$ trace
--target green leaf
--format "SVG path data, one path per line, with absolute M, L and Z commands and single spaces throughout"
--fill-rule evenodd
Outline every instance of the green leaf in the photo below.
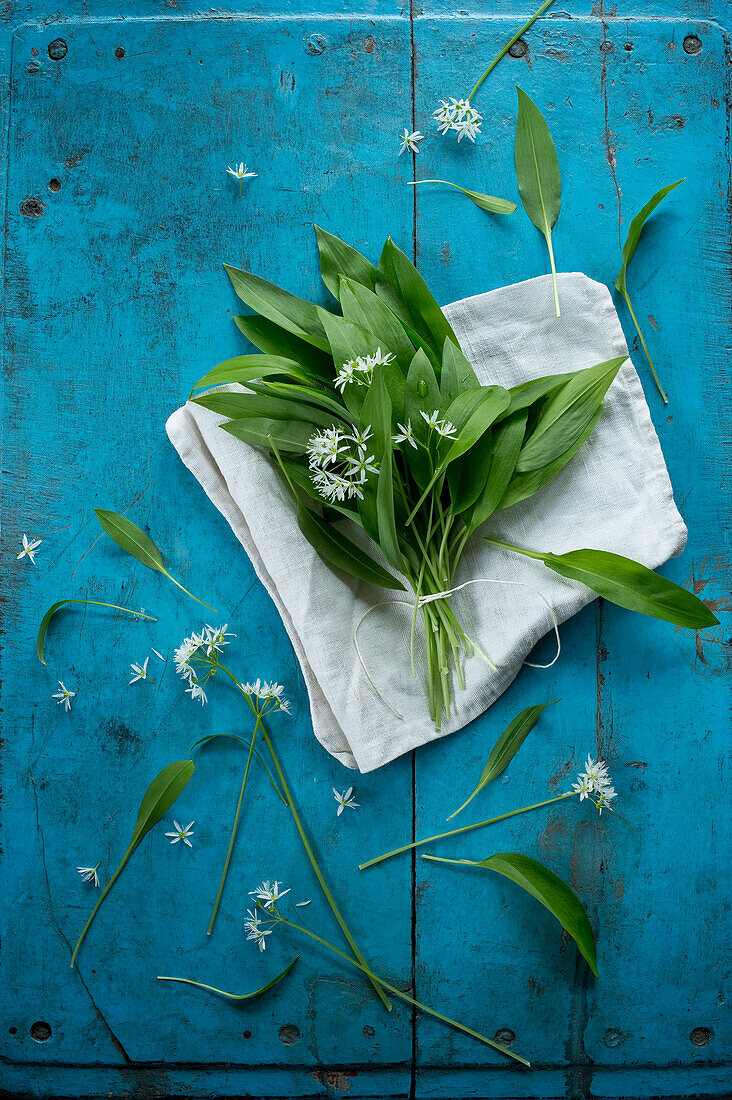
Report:
M 574 371 L 562 374 L 550 375 L 530 380 L 509 389 L 510 403 L 507 410 L 503 415 L 507 417 L 520 410 L 528 408 L 567 381 L 572 378 Z
M 443 470 L 452 462 L 471 448 L 494 422 L 497 416 L 507 408 L 510 399 L 507 391 L 499 386 L 482 386 L 477 389 L 464 390 L 448 407 L 445 413 L 445 418 L 454 424 L 457 430 L 457 439 L 448 442 L 447 448 L 440 465 Z
M 398 317 L 417 332 L 431 348 L 439 363 L 446 338 L 459 346 L 459 341 L 423 279 L 415 267 L 389 237 L 385 243 L 379 263 L 376 290 Z
M 440 380 L 441 407 L 446 408 L 462 392 L 469 389 L 477 389 L 481 385 L 470 363 L 464 355 L 461 349 L 450 340 L 446 338 L 442 352 L 442 361 Z
M 67 598 L 56 602 L 46 611 L 40 624 L 37 636 L 37 655 L 41 664 L 45 667 L 47 663 L 44 656 L 45 637 L 51 620 L 57 611 L 62 607 L 69 604 L 83 604 L 107 607 L 126 612 L 137 618 L 147 619 L 151 621 L 157 621 L 157 619 L 140 611 L 126 608 L 100 601 L 78 598 Z
M 505 729 L 492 749 L 477 786 L 465 802 L 447 818 L 448 822 L 466 807 L 479 792 L 500 775 L 501 775 L 520 748 L 528 734 L 532 729 L 547 706 L 554 705 L 555 703 L 539 704 L 528 707 L 515 716 Z
M 376 268 L 354 248 L 337 237 L 315 225 L 315 229 L 320 257 L 321 274 L 325 285 L 337 300 L 340 296 L 339 276 L 343 275 L 372 290 L 375 286 L 377 274 Z
M 450 507 L 453 514 L 458 515 L 469 510 L 483 493 L 491 466 L 494 443 L 493 433 L 489 427 L 469 451 L 450 464 L 447 473 L 450 497 Z
M 463 517 L 467 527 L 472 532 L 485 522 L 500 506 L 514 473 L 523 442 L 527 420 L 527 412 L 523 410 L 502 421 L 494 428 L 492 452 L 488 473 L 481 491 L 469 512 Z M 467 459 L 473 452 L 468 452 Z
M 427 428 L 421 412 L 429 414 L 441 408 L 441 397 L 438 383 L 432 364 L 424 351 L 420 348 L 414 355 L 408 371 L 405 390 L 405 419 L 410 422 L 414 435 L 424 443 L 427 437 Z M 403 455 L 408 467 L 419 487 L 423 488 L 428 484 L 430 477 L 430 464 L 428 455 L 422 447 L 416 450 L 410 446 L 404 446 Z
M 394 473 L 392 457 L 391 429 L 392 415 L 391 401 L 387 389 L 382 367 L 377 367 L 363 404 L 361 415 L 361 428 L 371 427 L 373 435 L 369 443 L 379 469 L 378 474 L 369 474 L 366 483 L 362 488 L 364 498 L 359 501 L 358 508 L 364 528 L 369 535 L 380 547 L 390 565 L 400 571 L 404 570 L 396 530 L 393 483 Z
M 621 356 L 577 372 L 557 389 L 551 392 L 543 405 L 535 426 L 524 445 L 517 461 L 516 470 L 520 473 L 541 469 L 560 457 L 586 430 L 602 407 L 605 395 L 627 356 Z
M 231 281 L 237 296 L 256 312 L 307 343 L 311 344 L 323 351 L 328 351 L 328 344 L 318 314 L 316 306 L 253 274 L 224 263 L 224 267 Z
M 246 339 L 265 354 L 282 357 L 296 362 L 311 373 L 315 374 L 325 381 L 332 382 L 333 374 L 332 360 L 329 354 L 302 340 L 267 318 L 258 316 L 234 316 L 233 320 Z
M 549 252 L 552 275 L 556 316 L 560 317 L 555 263 L 552 245 L 551 231 L 559 215 L 561 203 L 561 179 L 556 151 L 547 125 L 540 111 L 529 97 L 517 86 L 518 100 L 518 113 L 515 144 L 515 164 L 517 180 L 523 205 L 529 218 L 545 237 Z
M 557 875 L 538 861 L 518 853 L 500 853 L 472 864 L 493 871 L 506 877 L 529 893 L 553 915 L 569 935 L 573 938 L 596 978 L 598 976 L 595 938 L 586 912 L 574 891 Z
M 320 376 L 292 360 L 280 356 L 268 355 L 249 355 L 235 357 L 221 363 L 208 372 L 193 385 L 191 393 L 200 388 L 206 388 L 236 382 L 246 385 L 251 381 L 272 377 L 293 378 L 305 383 L 320 381 Z
M 354 502 L 342 501 L 344 502 L 335 501 L 327 503 L 313 484 L 308 467 L 301 461 L 285 456 L 279 456 L 279 464 L 285 474 L 298 488 L 302 490 L 321 507 L 326 518 L 334 518 L 339 515 L 361 526 L 361 519 Z
M 658 190 L 633 219 L 630 226 L 627 238 L 622 250 L 622 265 L 615 282 L 615 286 L 624 299 L 629 310 L 655 381 L 664 402 L 668 404 L 668 399 L 662 387 L 628 294 L 626 281 L 628 265 L 634 255 L 646 221 L 663 199 L 681 183 L 685 181 L 681 179 Z
M 589 549 L 581 549 L 558 555 L 549 553 L 541 556 L 545 565 L 563 577 L 579 581 L 606 599 L 624 608 L 695 630 L 717 625 L 719 621 L 706 604 L 692 593 L 632 559 L 605 551 Z
M 243 393 L 235 391 L 223 391 L 205 394 L 193 399 L 194 403 L 233 420 L 259 418 L 283 421 L 301 420 L 312 425 L 311 435 L 316 426 L 327 428 L 334 424 L 334 415 L 342 416 L 345 410 L 340 410 L 338 414 L 319 408 L 311 404 L 258 393 Z
M 289 402 L 297 404 L 311 405 L 317 408 L 329 411 L 332 415 L 347 422 L 351 420 L 350 415 L 342 403 L 322 390 L 299 384 L 294 384 L 265 381 L 260 383 L 254 382 L 247 383 L 247 388 L 256 393 L 278 397 Z
M 173 805 L 189 781 L 195 770 L 195 766 L 192 760 L 185 760 L 166 765 L 150 784 L 142 800 L 131 839 L 119 865 L 101 894 L 85 925 L 73 951 L 70 966 L 74 966 L 75 959 L 84 938 L 99 908 L 135 849 L 144 837 L 161 819 Z
M 345 573 L 357 579 L 379 586 L 397 590 L 404 590 L 404 585 L 391 574 L 385 570 L 369 555 L 345 536 L 335 527 L 314 514 L 298 501 L 297 512 L 297 519 L 301 532 L 323 560 Z
M 314 433 L 313 425 L 301 420 L 276 420 L 269 418 L 250 418 L 230 421 L 220 426 L 237 438 L 253 446 L 269 450 L 273 441 L 283 451 L 301 454 L 306 452 L 308 442 Z
M 501 510 L 532 496 L 547 483 L 568 464 L 593 432 L 602 415 L 601 405 L 585 430 L 575 441 L 571 447 L 551 463 L 540 469 L 525 473 L 515 473 L 498 507 Z
M 470 199 L 478 207 L 491 213 L 503 214 L 512 213 L 517 209 L 517 205 L 511 201 L 467 189 L 450 181 L 440 180 L 426 180 L 409 181 L 409 185 L 416 185 L 424 183 L 440 183 L 455 188 Z
M 197 602 L 212 610 L 217 610 L 193 595 L 178 582 L 165 568 L 160 551 L 147 534 L 135 524 L 124 516 L 110 510 L 95 508 L 94 511 L 103 529 L 117 545 L 147 567 L 164 575 L 185 593 Z
M 346 362 L 365 355 L 374 355 L 380 346 L 377 336 L 359 324 L 349 321 L 342 317 L 320 310 L 321 323 L 327 336 L 334 363 L 334 378 Z M 353 415 L 358 418 L 367 388 L 356 383 L 344 386 L 343 397 L 346 406 Z M 396 374 L 400 373 L 395 366 Z
M 236 994 L 224 991 L 212 986 L 189 979 L 164 976 L 158 976 L 157 980 L 162 981 L 175 982 L 190 985 L 213 993 L 235 1003 L 241 1003 L 257 997 L 267 992 L 277 984 L 288 974 L 301 955 L 297 954 L 290 962 L 277 976 L 255 991 L 243 994 Z
M 344 277 L 341 281 L 341 302 L 344 318 L 361 325 L 378 337 L 383 352 L 394 354 L 401 372 L 406 377 L 410 363 L 415 353 L 415 348 L 402 323 L 383 300 L 370 290 Z M 403 413 L 403 404 L 397 414 L 400 418 Z

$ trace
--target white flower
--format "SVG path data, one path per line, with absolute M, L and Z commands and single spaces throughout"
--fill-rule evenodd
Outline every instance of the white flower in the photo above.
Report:
M 367 453 L 366 443 L 373 434 L 370 424 L 356 430 L 349 435 L 334 426 L 311 435 L 306 450 L 308 455 L 311 481 L 321 496 L 332 503 L 363 497 L 361 486 L 365 484 L 368 474 L 378 472 L 378 466 L 374 464 L 374 456 Z M 379 348 L 374 356 L 365 357 L 346 366 L 355 370 L 358 362 L 363 364 L 358 369 L 364 371 L 372 371 L 374 365 L 390 362 L 393 356 L 383 356 Z
M 406 425 L 397 422 L 398 434 L 392 437 L 394 443 L 408 442 L 415 450 L 419 447 L 414 437 L 411 424 L 411 420 L 408 420 Z
M 405 127 L 401 136 L 400 135 L 401 145 L 399 155 L 407 151 L 415 153 L 419 152 L 418 143 L 426 137 L 419 131 L 415 131 L 411 132 Z
M 35 555 L 42 542 L 40 539 L 34 539 L 29 541 L 26 534 L 24 532 L 22 539 L 22 550 L 17 556 L 17 560 L 27 556 L 33 565 L 35 563 Z
M 618 796 L 613 786 L 605 763 L 600 758 L 596 761 L 588 754 L 584 772 L 579 774 L 576 781 L 572 786 L 572 793 L 578 793 L 581 801 L 588 797 L 593 803 L 601 814 L 603 809 L 612 809 L 610 802 Z
M 229 644 L 226 639 L 229 637 L 236 637 L 233 633 L 227 631 L 228 622 L 216 628 L 206 624 L 203 634 L 203 644 L 206 649 L 207 656 L 211 656 L 215 652 L 221 652 L 225 646 Z
M 308 442 L 306 450 L 311 468 L 323 467 L 338 460 L 342 451 L 347 450 L 347 442 L 344 447 L 345 436 L 339 429 L 334 426 L 314 434 Z
M 267 880 L 261 883 L 259 887 L 253 891 L 249 892 L 250 896 L 255 896 L 258 901 L 262 903 L 265 909 L 269 909 L 283 897 L 288 893 L 291 892 L 291 888 L 281 891 L 279 882 L 275 881 L 273 885 Z
M 235 162 L 235 168 L 227 167 L 226 171 L 239 181 L 250 178 L 254 178 L 258 175 L 256 173 L 248 171 L 247 166 L 242 162 L 238 163 Z
M 271 929 L 263 929 L 255 926 L 250 922 L 246 922 L 245 927 L 248 932 L 246 939 L 249 941 L 256 941 L 260 951 L 264 951 L 266 947 L 265 937 L 273 932 Z
M 132 678 L 129 682 L 131 684 L 135 682 L 149 679 L 152 684 L 154 681 L 148 677 L 147 668 L 150 657 L 146 657 L 143 666 L 132 662 L 130 668 L 134 674 Z
M 193 701 L 194 700 L 200 700 L 202 706 L 207 703 L 207 696 L 202 686 L 197 681 L 192 681 L 187 689 L 185 689 L 185 693 L 190 694 Z
M 93 881 L 95 887 L 99 889 L 99 881 L 97 873 L 98 864 L 94 867 L 77 867 L 77 871 L 80 875 L 82 879 L 82 882 L 86 882 Z
M 71 711 L 71 699 L 75 697 L 77 693 L 66 688 L 64 684 L 59 679 L 58 684 L 60 690 L 52 695 L 53 699 L 57 700 L 58 705 L 64 704 L 66 712 Z
M 276 710 L 280 710 L 288 714 L 290 713 L 290 702 L 281 697 L 285 687 L 276 682 L 262 682 L 259 678 L 251 683 L 247 682 L 241 685 L 242 691 L 247 695 L 259 699 L 262 704 L 261 713 L 270 713 Z
M 356 808 L 360 806 L 353 798 L 353 787 L 349 787 L 345 792 L 339 792 L 333 787 L 333 795 L 338 804 L 337 816 L 340 816 L 345 808 Z
M 429 414 L 420 409 L 420 414 L 427 424 L 429 428 L 435 431 L 442 437 L 452 439 L 456 438 L 456 428 L 451 422 L 439 419 L 439 411 L 435 410 Z
M 362 355 L 344 363 L 339 370 L 334 384 L 335 388 L 343 392 L 348 384 L 354 383 L 366 386 L 370 385 L 373 377 L 373 371 L 376 366 L 388 365 L 393 362 L 394 356 L 390 353 L 384 354 L 379 346 L 373 355 Z
M 171 839 L 170 843 L 175 844 L 182 840 L 185 845 L 192 848 L 192 845 L 188 837 L 193 835 L 192 828 L 194 821 L 192 821 L 183 829 L 175 818 L 174 820 L 174 831 L 166 832 L 165 836 Z
M 479 132 L 483 117 L 475 108 L 471 107 L 469 100 L 451 98 L 441 100 L 440 105 L 433 113 L 439 132 L 443 135 L 452 130 L 458 133 L 458 143 L 466 136 L 472 143 Z
M 190 663 L 191 659 L 204 644 L 203 632 L 200 634 L 193 633 L 190 637 L 186 637 L 179 647 L 174 652 L 174 661 L 177 673 L 183 678 L 193 682 L 196 678 L 195 672 Z

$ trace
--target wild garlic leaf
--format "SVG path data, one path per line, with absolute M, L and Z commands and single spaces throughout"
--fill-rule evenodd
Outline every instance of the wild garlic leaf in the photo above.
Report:
M 364 327 L 370 332 L 378 335 L 382 352 L 394 355 L 405 377 L 416 350 L 403 325 L 384 300 L 371 290 L 351 279 L 340 277 L 340 300 L 344 318 Z
M 696 630 L 718 625 L 719 621 L 706 604 L 691 592 L 633 560 L 610 552 L 590 549 L 581 549 L 558 555 L 548 553 L 543 556 L 544 565 L 562 576 L 581 582 L 606 599 L 624 608 L 673 623 L 678 626 Z
M 403 561 L 399 546 L 396 529 L 394 498 L 394 475 L 391 434 L 392 420 L 392 407 L 383 372 L 384 367 L 377 367 L 362 408 L 361 417 L 361 430 L 371 427 L 372 435 L 368 445 L 380 470 L 377 474 L 370 473 L 363 488 L 363 499 L 359 501 L 358 508 L 364 529 L 379 546 L 390 565 L 399 571 L 403 571 Z
M 332 360 L 328 354 L 283 328 L 266 317 L 252 315 L 232 317 L 236 325 L 246 339 L 264 354 L 282 357 L 296 362 L 309 372 L 318 375 L 323 381 L 332 382 Z
M 514 472 L 498 508 L 503 509 L 530 497 L 536 493 L 565 467 L 582 447 L 594 430 L 602 415 L 603 407 L 601 404 L 585 429 L 577 438 L 573 444 L 552 462 L 545 466 L 527 473 Z
M 469 389 L 477 389 L 481 385 L 472 366 L 461 350 L 451 340 L 446 339 L 443 346 L 440 379 L 441 407 L 446 408 L 462 392 Z
M 603 405 L 604 397 L 627 356 L 621 356 L 574 373 L 568 380 L 550 394 L 543 405 L 537 421 L 522 449 L 516 465 L 517 472 L 530 472 L 548 465 L 558 458 L 581 436 Z
M 559 216 L 561 204 L 561 180 L 556 150 L 546 122 L 538 108 L 524 91 L 517 87 L 519 101 L 515 145 L 515 164 L 517 180 L 523 205 L 529 218 L 545 237 L 550 259 L 556 317 L 560 316 L 555 263 L 552 244 L 551 231 Z
M 389 236 L 383 248 L 378 268 L 376 291 L 386 302 L 395 314 L 418 333 L 430 347 L 439 362 L 444 344 L 447 338 L 457 345 L 460 345 L 450 325 L 417 269 Z
M 165 976 L 158 976 L 157 980 L 162 981 L 182 983 L 211 992 L 231 1002 L 240 1003 L 253 999 L 267 992 L 282 980 L 289 972 L 300 957 L 299 952 L 280 973 L 260 988 L 252 992 L 241 994 L 230 993 L 212 986 L 189 979 Z
M 350 245 L 315 224 L 315 230 L 320 258 L 322 280 L 335 299 L 340 299 L 340 275 L 346 276 L 373 291 L 376 281 L 377 271 L 373 264 Z
M 554 705 L 558 700 L 552 703 L 538 704 L 526 708 L 514 717 L 502 733 L 493 748 L 486 763 L 477 786 L 466 801 L 447 818 L 448 821 L 458 815 L 472 800 L 475 796 L 504 771 L 517 752 L 547 706 Z
M 254 446 L 269 450 L 272 439 L 282 451 L 305 455 L 308 442 L 314 431 L 312 424 L 297 419 L 287 420 L 277 420 L 269 418 L 250 417 L 245 419 L 233 420 L 221 425 L 222 428 L 237 438 Z
M 94 508 L 94 512 L 104 530 L 117 545 L 147 567 L 163 574 L 186 594 L 209 609 L 216 610 L 193 595 L 178 582 L 166 569 L 159 549 L 144 531 L 124 516 L 110 510 Z
M 588 916 L 577 895 L 559 876 L 539 862 L 525 855 L 510 852 L 497 854 L 475 863 L 474 865 L 493 871 L 509 879 L 534 897 L 554 916 L 569 935 L 573 938 L 595 977 L 599 977 L 597 965 L 596 944 Z
M 100 601 L 78 598 L 67 598 L 56 602 L 46 611 L 40 624 L 37 636 L 37 655 L 41 664 L 45 667 L 47 663 L 44 656 L 45 637 L 50 623 L 53 617 L 60 608 L 69 604 L 84 604 L 107 607 L 128 613 L 136 618 L 145 619 L 152 621 L 157 621 L 157 619 L 143 612 Z
M 193 399 L 193 403 L 234 420 L 254 418 L 263 418 L 277 420 L 286 420 L 299 419 L 312 425 L 312 432 L 319 427 L 326 428 L 333 425 L 335 416 L 342 421 L 338 426 L 345 427 L 343 416 L 345 410 L 337 406 L 338 412 L 334 413 L 331 409 L 324 409 L 297 399 L 295 390 L 295 400 L 284 398 L 267 393 L 246 393 L 238 391 L 220 391 L 201 395 Z
M 302 533 L 323 560 L 350 576 L 374 585 L 397 590 L 404 590 L 404 585 L 396 578 L 385 570 L 369 555 L 339 531 L 336 527 L 317 516 L 298 501 L 297 510 L 297 521 Z
M 425 179 L 414 181 L 409 181 L 409 185 L 415 186 L 424 183 L 440 183 L 454 188 L 461 192 L 480 208 L 492 213 L 503 214 L 515 212 L 517 205 L 511 201 L 465 188 L 449 181 Z
M 626 240 L 622 250 L 622 265 L 615 282 L 615 286 L 624 299 L 630 313 L 657 386 L 664 402 L 668 404 L 668 398 L 662 387 L 631 303 L 627 290 L 626 280 L 627 276 L 627 268 L 637 248 L 644 225 L 649 217 L 664 198 L 685 180 L 682 179 L 664 187 L 657 191 L 632 220 Z
M 323 351 L 328 351 L 328 344 L 319 319 L 316 306 L 253 274 L 224 263 L 224 267 L 239 298 L 252 309 L 302 340 Z
M 192 388 L 191 393 L 198 389 L 222 385 L 236 382 L 245 385 L 252 381 L 269 378 L 293 378 L 303 383 L 308 384 L 320 381 L 319 375 L 309 370 L 293 360 L 281 356 L 267 355 L 247 355 L 232 358 L 221 363 L 209 371 L 196 382 Z
M 463 517 L 467 527 L 472 533 L 480 526 L 499 508 L 513 476 L 524 439 L 527 421 L 527 410 L 520 410 L 507 419 L 503 419 L 494 427 L 492 453 L 488 473 L 481 491 L 468 513 Z
M 191 759 L 170 763 L 154 778 L 143 797 L 131 839 L 119 865 L 102 892 L 83 929 L 74 949 L 70 965 L 74 966 L 76 956 L 88 930 L 102 903 L 132 854 L 144 837 L 161 819 L 173 805 L 189 781 L 196 767 Z

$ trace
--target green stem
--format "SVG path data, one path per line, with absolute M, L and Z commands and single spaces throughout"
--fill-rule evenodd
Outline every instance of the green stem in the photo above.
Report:
M 99 897 L 77 941 L 72 954 L 70 965 L 73 968 L 75 964 L 75 959 L 86 934 L 102 903 L 126 864 L 134 849 L 134 845 L 130 845 L 123 856 L 119 865 Z
M 376 975 L 364 962 L 358 962 L 354 959 L 315 933 L 280 916 L 279 921 L 295 930 L 312 938 L 364 973 L 374 985 L 382 986 L 400 999 L 468 1035 L 475 1038 L 526 1067 L 530 1067 L 530 1062 L 490 1039 L 474 1030 L 416 1000 Z
M 468 96 L 468 100 L 471 100 L 489 74 L 515 43 L 532 25 L 537 18 L 549 7 L 553 0 L 546 0 L 539 9 L 516 33 L 505 45 L 480 78 Z
M 546 234 L 546 240 L 549 252 L 552 277 L 554 304 L 556 317 L 560 318 L 560 309 L 558 295 L 557 276 L 551 236 L 551 232 L 549 229 Z
M 262 735 L 268 748 L 302 843 L 325 897 L 350 947 L 366 972 L 365 961 L 350 932 L 327 885 L 318 865 L 297 811 L 284 774 L 265 726 L 260 722 Z M 374 988 L 387 1010 L 391 1012 L 391 1003 L 383 991 L 382 986 L 379 980 L 370 975 L 371 981 Z
M 252 759 L 257 732 L 261 725 L 260 717 L 257 717 L 248 752 L 244 774 L 237 805 L 229 843 L 221 878 L 206 935 L 211 935 L 219 906 L 231 859 L 238 827 L 239 818 Z
M 526 812 L 546 806 L 572 796 L 577 792 L 571 791 L 544 801 L 517 809 L 501 815 L 470 825 L 461 827 L 407 844 L 383 854 L 359 865 L 359 870 L 363 870 L 375 865 L 393 856 L 431 842 L 472 831 L 510 818 Z
M 162 571 L 167 578 L 178 587 L 187 595 L 195 601 L 212 611 L 216 611 L 217 609 L 208 604 L 196 597 L 189 591 L 166 570 L 163 567 Z
M 639 337 L 654 379 L 664 403 L 668 405 L 668 398 L 661 384 L 649 352 L 641 329 L 630 301 L 627 291 L 621 291 L 623 297 L 629 310 L 632 319 Z
M 546 555 L 544 553 L 533 551 L 497 540 L 486 536 L 485 541 L 500 548 L 521 554 L 534 559 L 543 561 Z

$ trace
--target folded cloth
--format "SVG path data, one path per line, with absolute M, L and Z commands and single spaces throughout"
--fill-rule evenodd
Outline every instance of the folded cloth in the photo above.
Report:
M 218 428 L 223 417 L 190 402 L 172 414 L 165 426 L 171 442 L 242 544 L 279 611 L 301 665 L 309 696 L 314 733 L 323 746 L 346 766 L 368 772 L 417 747 L 460 729 L 490 706 L 514 679 L 532 647 L 554 624 L 542 593 L 560 624 L 596 597 L 589 588 L 555 575 L 540 562 L 490 546 L 480 534 L 533 549 L 558 553 L 588 547 L 624 554 L 654 569 L 684 549 L 687 531 L 675 505 L 670 481 L 638 376 L 628 358 L 610 389 L 599 425 L 574 459 L 536 495 L 496 515 L 470 539 L 454 584 L 478 577 L 501 583 L 472 584 L 453 596 L 453 607 L 462 626 L 497 666 L 495 672 L 476 654 L 465 660 L 465 690 L 455 690 L 452 714 L 437 732 L 429 715 L 423 662 L 412 676 L 408 643 L 413 605 L 405 596 L 336 575 L 317 555 L 298 529 L 291 495 L 268 457 Z M 444 310 L 480 381 L 508 387 L 537 376 L 577 370 L 628 352 L 608 288 L 576 272 L 558 275 L 562 318 L 554 317 L 550 277 L 544 276 L 456 302 Z M 363 664 L 354 644 L 355 630 Z

